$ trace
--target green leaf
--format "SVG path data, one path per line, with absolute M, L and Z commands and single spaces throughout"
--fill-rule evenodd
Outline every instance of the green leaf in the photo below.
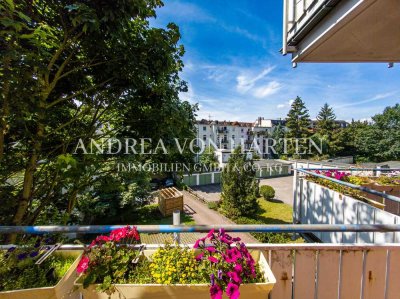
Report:
M 14 1 L 12 0 L 5 0 L 7 4 L 8 5 L 10 10 L 13 12 L 14 12 L 15 8 Z

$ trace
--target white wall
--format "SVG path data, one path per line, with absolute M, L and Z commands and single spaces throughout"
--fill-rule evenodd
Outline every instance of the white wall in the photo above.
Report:
M 315 183 L 302 178 L 297 179 L 296 197 L 294 203 L 294 216 L 296 220 L 303 224 L 400 224 L 400 217 L 373 207 L 370 205 Z M 324 242 L 329 243 L 400 243 L 400 233 L 382 233 L 364 232 L 360 233 L 352 232 L 345 233 L 339 232 L 331 233 L 316 233 L 315 235 Z

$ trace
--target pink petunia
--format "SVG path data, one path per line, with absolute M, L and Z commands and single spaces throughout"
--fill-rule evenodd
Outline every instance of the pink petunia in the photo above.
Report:
M 220 236 L 220 241 L 226 244 L 231 245 L 233 242 L 224 236 L 222 236 L 221 238 Z
M 85 256 L 83 256 L 80 261 L 77 267 L 77 273 L 79 273 L 79 274 L 84 272 L 88 269 L 90 260 L 89 257 Z
M 210 287 L 210 295 L 211 299 L 222 299 L 222 297 L 223 293 L 221 287 L 220 289 L 219 285 L 215 284 Z
M 238 285 L 234 284 L 230 282 L 229 282 L 226 288 L 226 292 L 227 296 L 231 299 L 238 299 L 240 297 L 240 293 Z
M 241 273 L 243 271 L 243 267 L 239 264 L 236 264 L 233 269 L 236 273 Z
M 227 273 L 227 275 L 235 284 L 239 284 L 243 281 L 242 280 L 238 274 L 238 273 L 230 271 L 230 272 Z
M 215 230 L 213 229 L 211 229 L 208 233 L 206 237 L 206 238 L 210 238 L 214 236 Z
M 205 248 L 208 252 L 216 252 L 216 251 L 215 247 L 210 246 Z
M 195 257 L 196 261 L 198 261 L 202 260 L 202 259 L 204 255 L 204 253 L 201 253 Z
M 218 259 L 214 257 L 210 256 L 209 255 L 208 260 L 214 263 L 218 263 Z
M 201 239 L 200 239 L 196 240 L 196 241 L 193 247 L 194 249 L 195 247 L 195 249 L 199 247 L 199 243 L 201 242 Z

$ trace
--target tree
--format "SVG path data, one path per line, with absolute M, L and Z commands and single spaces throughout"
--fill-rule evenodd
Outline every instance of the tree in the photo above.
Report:
M 285 130 L 281 123 L 280 123 L 273 129 L 272 133 L 271 138 L 272 136 L 273 141 L 270 141 L 275 143 L 275 147 L 274 148 L 276 152 L 277 153 L 273 153 L 272 151 L 269 153 L 272 157 L 277 158 L 284 154 L 284 148 L 283 139 L 285 136 Z
M 309 129 L 310 123 L 310 119 L 307 108 L 301 98 L 297 96 L 293 102 L 289 111 L 286 121 L 286 125 L 288 129 L 286 136 L 286 138 L 297 139 L 299 143 L 298 152 L 297 153 L 293 144 L 289 144 L 289 153 L 296 154 L 301 153 L 307 150 L 307 147 L 301 144 L 302 138 L 307 138 L 310 134 Z
M 200 163 L 201 163 L 207 167 L 209 167 L 213 168 L 218 166 L 218 162 L 217 157 L 216 157 L 214 148 L 211 146 L 207 146 L 204 150 L 202 154 L 200 156 Z
M 257 195 L 257 183 L 252 161 L 246 161 L 246 155 L 241 152 L 241 148 L 237 147 L 232 153 L 227 163 L 222 172 L 222 179 L 221 208 L 226 215 L 231 218 L 235 218 L 243 216 L 251 216 L 255 214 L 258 208 Z
M 317 142 L 322 139 L 323 148 L 322 155 L 319 156 L 323 157 L 336 156 L 343 148 L 342 144 L 344 135 L 340 134 L 341 130 L 335 123 L 336 117 L 332 107 L 331 108 L 326 102 L 321 109 L 317 116 L 316 133 L 312 136 L 316 143 Z
M 184 52 L 183 46 L 179 45 L 180 34 L 177 25 L 169 24 L 166 29 L 149 27 L 148 18 L 155 16 L 155 9 L 163 4 L 160 0 L 72 1 L 7 1 L 0 3 L 1 22 L 0 99 L 0 194 L 2 209 L 1 223 L 18 225 L 48 222 L 59 223 L 59 219 L 45 218 L 56 211 L 61 215 L 68 215 L 81 198 L 91 193 L 90 187 L 101 180 L 117 176 L 115 156 L 74 154 L 78 140 L 82 139 L 86 146 L 93 139 L 120 137 L 139 138 L 167 138 L 167 147 L 172 147 L 173 138 L 193 138 L 196 107 L 179 100 L 179 93 L 187 91 L 186 83 L 178 77 L 183 65 L 181 58 Z M 167 161 L 180 156 L 190 161 L 190 152 L 167 155 L 153 155 L 152 159 Z M 120 161 L 146 161 L 148 157 L 119 155 Z M 123 187 L 135 178 L 135 173 L 117 182 Z M 122 187 L 119 192 L 130 192 Z M 125 200 L 130 196 L 124 193 Z
M 332 133 L 336 128 L 337 127 L 335 122 L 336 116 L 334 112 L 332 107 L 330 107 L 326 102 L 321 109 L 317 116 L 317 119 L 316 132 L 322 135 L 328 135 L 330 138 Z
M 377 114 L 371 118 L 374 122 L 373 126 L 375 135 L 371 141 L 371 143 L 378 141 L 378 150 L 376 154 L 376 159 L 380 161 L 391 160 L 400 160 L 400 104 L 396 104 L 395 106 L 391 107 L 386 107 L 382 114 Z

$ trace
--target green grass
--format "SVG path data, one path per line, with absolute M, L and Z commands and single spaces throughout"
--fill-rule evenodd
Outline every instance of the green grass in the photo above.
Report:
M 263 198 L 259 198 L 258 201 L 260 207 L 255 218 L 262 221 L 266 224 L 292 224 L 292 207 L 288 204 L 277 202 L 267 201 Z

